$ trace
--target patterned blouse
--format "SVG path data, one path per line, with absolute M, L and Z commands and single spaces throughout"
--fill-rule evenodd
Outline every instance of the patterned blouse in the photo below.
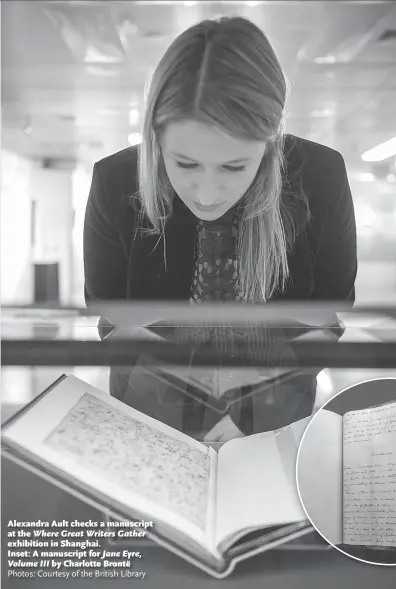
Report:
M 234 344 L 243 341 L 246 349 L 244 355 L 249 366 L 251 360 L 259 359 L 263 356 L 273 356 L 276 366 L 258 370 L 263 385 L 262 389 L 253 396 L 249 394 L 252 387 L 241 384 L 233 394 L 234 402 L 228 411 L 229 416 L 238 428 L 247 435 L 261 431 L 269 431 L 286 425 L 311 413 L 315 392 L 315 378 L 309 375 L 297 376 L 284 384 L 276 378 L 291 372 L 287 364 L 293 365 L 294 355 L 284 334 L 275 329 L 269 329 L 265 326 L 206 325 L 202 324 L 186 329 L 182 327 L 174 333 L 174 339 L 180 343 L 185 341 L 198 345 L 210 341 L 216 350 L 228 353 L 234 353 Z M 196 256 L 195 269 L 191 291 L 190 304 L 200 304 L 206 301 L 240 301 L 241 297 L 236 256 L 239 218 L 238 208 L 234 207 L 219 219 L 210 222 L 200 220 L 197 225 Z M 187 395 L 184 402 L 182 431 L 201 440 L 223 416 L 207 409 L 205 405 Z M 285 366 L 277 367 L 275 361 L 280 358 Z M 259 415 L 255 415 L 255 409 L 259 408 Z M 194 367 L 190 366 L 190 371 L 194 374 Z M 237 376 L 238 370 L 230 370 Z M 268 379 L 268 387 L 264 384 Z
M 236 253 L 238 234 L 238 214 L 234 207 L 220 218 L 214 221 L 205 221 L 199 220 L 197 226 L 196 264 L 191 292 L 190 303 L 201 303 L 205 301 L 241 301 Z

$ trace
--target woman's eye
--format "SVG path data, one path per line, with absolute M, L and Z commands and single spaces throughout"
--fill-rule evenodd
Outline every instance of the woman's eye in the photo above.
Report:
M 188 164 L 183 162 L 177 161 L 176 163 L 178 167 L 182 168 L 183 169 L 194 169 L 199 165 L 194 163 Z M 239 166 L 237 167 L 224 165 L 226 166 L 222 166 L 228 171 L 235 172 L 240 172 L 244 170 L 245 170 L 245 166 Z
M 223 166 L 228 170 L 234 172 L 239 172 L 245 170 L 245 166 L 237 166 L 239 167 L 231 166 Z
M 198 165 L 196 164 L 189 164 L 178 161 L 176 163 L 178 167 L 185 169 L 192 169 L 196 167 Z

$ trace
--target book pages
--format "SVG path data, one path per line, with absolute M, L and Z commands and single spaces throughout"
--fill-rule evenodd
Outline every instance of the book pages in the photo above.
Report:
M 396 546 L 396 402 L 381 406 L 344 414 L 343 449 L 344 476 L 343 491 L 343 505 L 344 543 L 353 545 Z
M 297 469 L 298 483 L 301 500 L 311 522 L 327 541 L 334 545 L 341 544 L 343 540 L 342 535 L 342 416 L 326 409 L 321 409 L 315 415 L 308 427 L 299 450 Z
M 75 377 L 68 377 L 8 426 L 2 437 L 27 455 L 31 455 L 68 478 L 75 480 L 98 495 L 125 507 L 126 512 L 147 514 L 151 520 L 169 524 L 199 542 L 210 550 L 213 532 L 217 456 L 216 452 L 193 439 L 99 391 Z
M 191 448 L 144 423 L 130 417 L 89 394 L 84 394 L 67 415 L 43 443 L 65 454 L 85 467 L 98 473 L 105 472 L 108 478 L 125 489 L 140 495 L 162 507 L 172 511 L 189 520 L 204 530 L 208 505 L 208 488 L 210 461 L 208 454 Z

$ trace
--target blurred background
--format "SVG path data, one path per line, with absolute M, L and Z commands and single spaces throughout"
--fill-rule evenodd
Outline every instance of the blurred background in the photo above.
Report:
M 10 0 L 1 5 L 2 108 L 1 197 L 1 302 L 18 304 L 57 300 L 64 305 L 84 305 L 82 239 L 84 215 L 94 161 L 139 142 L 144 88 L 150 74 L 169 43 L 183 30 L 201 19 L 218 15 L 245 15 L 261 27 L 274 45 L 291 83 L 291 94 L 287 109 L 287 131 L 339 150 L 345 158 L 354 199 L 358 234 L 359 270 L 355 293 L 358 302 L 394 300 L 396 284 L 396 4 L 392 2 L 297 2 L 92 1 L 26 1 Z

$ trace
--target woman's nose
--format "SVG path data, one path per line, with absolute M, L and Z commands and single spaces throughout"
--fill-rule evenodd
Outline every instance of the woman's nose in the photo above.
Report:
M 198 203 L 204 206 L 209 206 L 216 203 L 217 200 L 219 200 L 216 184 L 212 178 L 204 179 L 198 183 L 195 192 L 195 198 Z
M 213 195 L 211 191 L 207 191 L 197 196 L 196 199 L 197 203 L 203 206 L 211 206 L 215 204 L 218 199 Z

